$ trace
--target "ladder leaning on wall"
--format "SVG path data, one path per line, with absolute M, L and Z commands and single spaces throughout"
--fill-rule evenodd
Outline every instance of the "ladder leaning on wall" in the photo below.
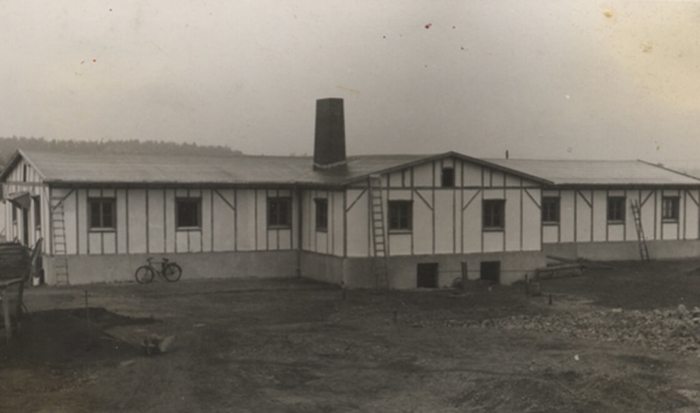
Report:
M 376 287 L 379 289 L 389 289 L 386 243 L 384 220 L 384 212 L 381 187 L 382 181 L 380 175 L 370 175 L 369 180 L 370 208 L 374 257 L 374 271 Z
M 69 285 L 69 278 L 67 254 L 66 243 L 66 229 L 65 225 L 63 197 L 51 198 L 51 215 L 54 264 L 54 269 L 57 285 Z
M 633 199 L 631 203 L 631 207 L 638 239 L 638 243 L 640 255 L 642 261 L 650 261 L 649 253 L 644 232 L 641 220 L 641 208 L 637 200 Z

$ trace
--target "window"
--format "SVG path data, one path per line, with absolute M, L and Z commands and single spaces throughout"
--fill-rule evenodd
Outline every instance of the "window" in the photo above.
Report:
M 557 197 L 542 197 L 542 223 L 560 223 L 560 199 Z
M 505 200 L 483 200 L 483 228 L 486 230 L 501 230 L 505 228 Z
M 328 223 L 328 206 L 327 199 L 315 199 L 316 209 L 316 231 L 327 231 Z
M 23 166 L 23 182 L 26 182 L 27 180 L 27 172 L 28 168 L 26 164 L 24 165 Z
M 388 201 L 389 211 L 389 230 L 408 231 L 412 230 L 412 201 Z
M 201 227 L 201 198 L 176 198 L 176 227 L 179 229 L 197 229 Z
M 662 219 L 666 221 L 678 221 L 679 217 L 679 197 L 663 197 L 662 202 Z
M 442 187 L 454 187 L 455 185 L 455 180 L 454 169 L 452 168 L 443 168 L 442 171 Z
M 291 227 L 291 198 L 268 198 L 268 227 Z
M 624 222 L 625 218 L 625 213 L 626 197 L 609 197 L 608 199 L 607 220 L 610 222 Z
M 34 219 L 35 227 L 38 231 L 41 227 L 41 207 L 40 196 L 35 196 L 37 197 L 33 197 L 34 211 Z
M 90 230 L 98 230 L 115 229 L 115 200 L 111 198 L 101 198 L 97 199 L 88 199 L 89 209 L 89 226 Z
M 12 222 L 16 224 L 17 222 L 17 209 L 15 205 L 13 203 L 11 207 L 12 209 Z

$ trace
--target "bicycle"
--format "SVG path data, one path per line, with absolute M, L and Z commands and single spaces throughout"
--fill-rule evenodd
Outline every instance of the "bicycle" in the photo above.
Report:
M 175 282 L 179 280 L 182 274 L 182 270 L 179 265 L 164 258 L 158 262 L 154 257 L 149 257 L 147 260 L 148 264 L 140 267 L 136 270 L 135 275 L 136 281 L 141 284 L 147 284 L 151 282 L 157 274 L 169 282 Z M 154 266 L 154 262 L 161 265 L 160 271 Z

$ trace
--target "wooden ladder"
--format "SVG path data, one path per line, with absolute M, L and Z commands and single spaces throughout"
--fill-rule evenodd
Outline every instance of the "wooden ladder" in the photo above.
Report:
M 374 272 L 376 285 L 378 289 L 389 289 L 389 284 L 386 245 L 386 239 L 384 221 L 384 215 L 381 184 L 382 185 L 381 175 L 370 175 L 369 179 L 370 201 L 371 205 L 370 207 L 374 253 Z
M 69 285 L 69 278 L 67 254 L 66 243 L 66 229 L 65 224 L 63 198 L 52 198 L 51 207 L 52 236 L 53 240 L 54 269 L 57 285 Z
M 649 253 L 643 228 L 641 220 L 641 208 L 637 200 L 633 199 L 631 203 L 631 207 L 638 238 L 638 243 L 640 255 L 642 261 L 650 261 Z

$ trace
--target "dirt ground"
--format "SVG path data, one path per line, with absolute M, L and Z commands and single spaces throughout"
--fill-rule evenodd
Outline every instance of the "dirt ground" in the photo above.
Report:
M 451 290 L 395 292 L 346 291 L 305 280 L 215 280 L 139 285 L 132 284 L 30 289 L 25 296 L 32 319 L 24 323 L 21 335 L 8 346 L 0 329 L 0 412 L 533 412 L 697 412 L 700 408 L 700 308 L 700 271 L 700 260 L 647 264 L 616 264 L 614 269 L 587 270 L 581 277 L 542 281 L 542 297 L 526 297 L 522 284 L 509 287 L 470 285 L 465 293 Z M 140 343 L 151 333 L 176 336 L 171 350 L 161 355 L 146 357 Z M 84 308 L 87 290 L 89 309 Z

